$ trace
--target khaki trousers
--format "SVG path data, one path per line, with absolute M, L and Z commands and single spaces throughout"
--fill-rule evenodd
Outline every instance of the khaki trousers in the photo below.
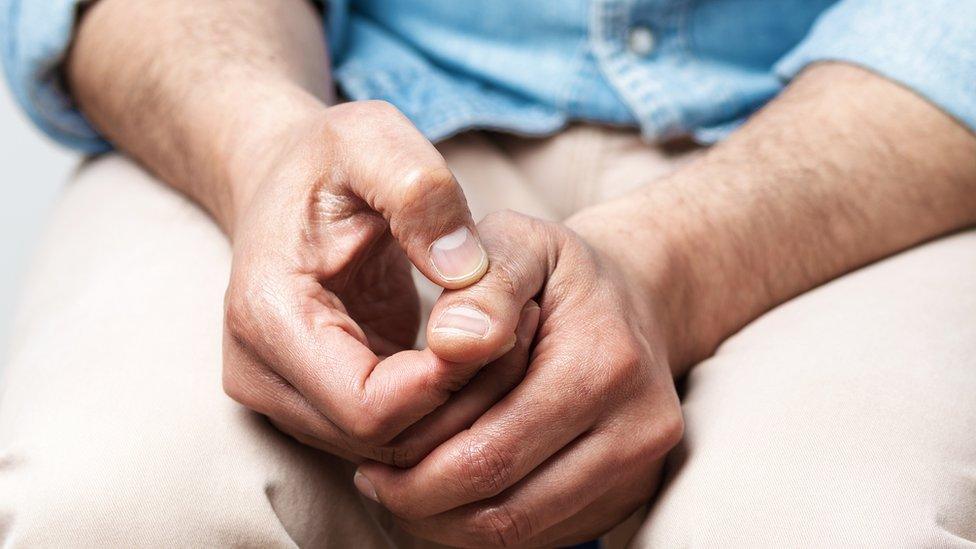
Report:
M 422 546 L 395 528 L 389 516 L 356 493 L 349 464 L 297 444 L 225 396 L 220 388 L 222 300 L 231 257 L 226 239 L 200 210 L 121 156 L 112 155 L 85 164 L 64 193 L 39 251 L 23 300 L 0 401 L 0 539 L 4 547 L 140 547 L 144 546 L 343 547 Z M 657 501 L 610 536 L 643 547 L 976 547 L 976 230 L 940 239 L 845 276 L 771 311 L 728 340 L 714 357 L 695 367 L 682 387 L 688 434 L 669 459 L 667 480 Z M 440 147 L 463 185 L 477 217 L 502 206 L 554 219 L 662 176 L 690 157 L 644 145 L 630 132 L 581 126 L 542 140 L 468 133 Z

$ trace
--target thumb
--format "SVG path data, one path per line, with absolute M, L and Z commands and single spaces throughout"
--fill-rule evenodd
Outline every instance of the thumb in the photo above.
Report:
M 488 268 L 488 257 L 481 243 L 463 191 L 441 154 L 409 121 L 394 109 L 373 104 L 357 118 L 356 136 L 346 136 L 346 146 L 342 147 L 344 168 L 341 186 L 364 202 L 386 220 L 394 237 L 416 268 L 435 284 L 448 289 L 463 288 L 479 280 Z
M 425 166 L 417 167 L 405 174 L 393 177 L 383 196 L 377 197 L 375 206 L 389 222 L 391 232 L 413 264 L 431 281 L 445 289 L 460 289 L 478 281 L 488 269 L 489 260 L 469 210 L 465 196 L 457 180 L 438 155 L 438 159 Z
M 438 357 L 455 362 L 473 362 L 489 358 L 507 343 L 514 339 L 521 312 L 526 305 L 544 286 L 548 274 L 551 240 L 546 224 L 523 215 L 508 211 L 491 213 L 479 226 L 488 251 L 491 266 L 480 280 L 467 288 L 444 292 L 434 306 L 427 329 L 428 346 Z
M 417 168 L 405 174 L 390 177 L 385 185 L 378 182 L 372 205 L 388 222 L 392 234 L 413 264 L 430 280 L 443 288 L 452 289 L 463 288 L 479 280 L 488 269 L 488 257 L 481 243 L 461 187 L 447 167 L 437 165 Z

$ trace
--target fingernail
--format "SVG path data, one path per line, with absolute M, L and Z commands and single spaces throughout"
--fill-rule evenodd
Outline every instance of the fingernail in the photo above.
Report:
M 523 309 L 521 313 L 519 324 L 517 328 L 517 333 L 519 337 L 531 339 L 537 330 L 541 315 L 541 308 L 533 301 L 529 301 Z
M 503 346 L 496 351 L 485 363 L 485 364 L 493 362 L 498 359 L 505 355 L 514 348 L 517 342 L 517 337 L 513 334 L 510 340 Z
M 478 241 L 467 227 L 462 227 L 434 241 L 430 248 L 430 257 L 434 268 L 443 279 L 450 282 L 473 280 L 479 278 L 487 270 L 488 262 L 487 255 Z
M 484 338 L 490 330 L 490 318 L 483 312 L 470 306 L 456 306 L 448 309 L 441 314 L 434 327 L 433 332 L 444 332 L 457 334 L 469 337 Z
M 357 470 L 354 476 L 354 483 L 357 488 L 363 495 L 372 500 L 378 502 L 378 497 L 372 484 L 364 474 Z

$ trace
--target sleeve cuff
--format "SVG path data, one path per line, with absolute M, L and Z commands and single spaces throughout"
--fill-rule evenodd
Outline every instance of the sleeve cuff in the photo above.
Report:
M 71 40 L 77 7 L 85 0 L 0 0 L 0 45 L 6 77 L 15 98 L 34 123 L 57 142 L 86 153 L 102 152 L 111 148 L 89 124 L 78 110 L 63 85 L 60 68 Z
M 337 60 L 342 55 L 345 44 L 348 15 L 348 0 L 322 0 L 325 9 L 323 10 L 324 20 L 324 26 L 329 49 L 329 53 L 333 64 L 333 68 L 338 64 Z
M 57 142 L 85 153 L 99 153 L 113 148 L 94 129 L 80 112 L 65 88 L 62 80 L 61 67 L 72 39 L 78 7 L 90 0 L 0 0 L 0 49 L 7 81 L 15 98 L 36 126 Z M 327 38 L 334 57 L 342 48 L 347 11 L 347 0 L 330 0 L 324 3 L 326 8 Z
M 953 116 L 972 131 L 976 131 L 976 15 L 976 2 L 953 0 L 843 0 L 823 14 L 803 41 L 778 62 L 774 69 L 779 78 L 790 81 L 809 64 L 820 61 L 842 61 L 861 66 L 907 87 Z

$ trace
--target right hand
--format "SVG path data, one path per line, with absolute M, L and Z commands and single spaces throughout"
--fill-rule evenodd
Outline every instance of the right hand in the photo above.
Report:
M 414 467 L 399 468 L 368 462 L 360 467 L 354 481 L 361 492 L 389 509 L 406 532 L 445 545 L 467 547 L 522 546 L 536 547 L 569 545 L 600 536 L 652 498 L 661 476 L 664 456 L 682 438 L 683 420 L 670 366 L 675 343 L 668 298 L 682 289 L 667 258 L 666 242 L 649 242 L 636 257 L 630 240 L 602 230 L 614 217 L 590 220 L 586 227 L 577 216 L 563 225 L 509 212 L 495 212 L 478 224 L 492 263 L 482 280 L 464 290 L 445 292 L 434 306 L 432 317 L 461 304 L 480 307 L 511 330 L 519 323 L 528 300 L 536 298 L 542 308 L 538 334 L 524 379 L 466 429 L 440 445 Z M 442 356 L 450 357 L 467 343 L 431 329 L 429 343 Z M 639 271 L 659 289 L 650 293 L 636 281 Z M 641 271 L 630 269 L 635 256 Z
M 479 280 L 489 265 L 462 191 L 440 154 L 396 109 L 383 102 L 355 102 L 316 110 L 270 143 L 262 143 L 245 173 L 251 196 L 234 217 L 232 274 L 227 292 L 224 337 L 224 388 L 229 396 L 269 418 L 276 426 L 303 442 L 355 461 L 367 458 L 406 466 L 477 418 L 521 376 L 539 312 L 527 307 L 521 327 L 504 331 L 481 312 L 468 308 L 440 318 L 472 342 L 463 362 L 446 362 L 429 351 L 411 351 L 419 324 L 419 302 L 410 271 L 411 263 L 433 282 L 445 288 L 460 289 Z M 456 397 L 459 414 L 438 413 L 423 421 L 424 428 L 393 441 L 402 431 L 442 405 L 489 361 L 498 359 L 484 374 L 501 371 L 507 374 L 490 376 L 494 388 L 486 392 L 473 387 Z

